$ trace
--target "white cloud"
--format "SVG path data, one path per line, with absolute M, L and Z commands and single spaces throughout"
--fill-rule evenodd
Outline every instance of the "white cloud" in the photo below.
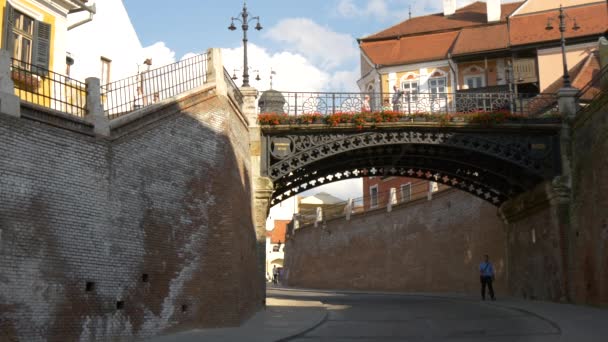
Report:
M 261 91 L 271 88 L 270 87 L 270 68 L 277 73 L 273 77 L 273 88 L 282 91 L 291 91 L 310 92 L 321 91 L 328 84 L 330 77 L 329 73 L 318 68 L 303 56 L 299 54 L 285 51 L 276 53 L 270 53 L 265 49 L 254 44 L 248 44 L 248 63 L 251 68 L 249 72 L 250 76 L 250 85 Z M 243 47 L 231 49 L 222 49 L 222 57 L 225 68 L 232 75 L 234 72 L 238 78 L 235 82 L 239 87 L 242 82 Z M 261 80 L 256 82 L 255 78 L 259 74 Z
M 153 63 L 154 67 L 158 67 L 173 63 L 175 62 L 175 52 L 168 48 L 164 42 L 157 42 L 149 46 L 142 48 L 141 53 L 139 60 L 143 61 L 144 59 L 148 58 L 152 58 Z
M 276 26 L 269 29 L 265 36 L 277 42 L 284 43 L 287 50 L 292 50 L 304 56 L 324 69 L 331 69 L 357 58 L 359 54 L 355 39 L 350 35 L 335 32 L 328 28 L 319 25 L 310 19 L 306 18 L 290 18 L 281 20 Z
M 324 91 L 339 92 L 358 92 L 357 82 L 359 75 L 358 67 L 352 70 L 324 70 L 320 68 L 301 54 L 285 51 L 272 53 L 265 49 L 254 44 L 248 44 L 248 63 L 250 67 L 249 76 L 251 85 L 257 89 L 263 91 L 270 88 L 270 76 L 271 68 L 275 73 L 273 77 L 273 89 L 291 92 L 320 92 Z M 231 49 L 222 49 L 222 57 L 225 68 L 231 75 L 235 73 L 238 78 L 235 82 L 239 87 L 242 83 L 243 48 L 239 47 Z M 255 80 L 257 74 L 261 77 L 260 81 Z

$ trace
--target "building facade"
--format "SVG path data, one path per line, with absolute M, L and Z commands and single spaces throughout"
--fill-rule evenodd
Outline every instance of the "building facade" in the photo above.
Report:
M 448 186 L 438 183 L 415 178 L 403 177 L 379 177 L 367 177 L 363 178 L 363 205 L 365 211 L 381 208 L 386 208 L 390 200 L 393 205 L 405 203 L 425 198 L 430 200 L 434 193 L 449 188 Z
M 444 0 L 444 12 L 411 18 L 377 33 L 358 40 L 361 53 L 361 77 L 357 84 L 362 92 L 381 93 L 383 103 L 373 103 L 376 108 L 386 105 L 395 86 L 404 92 L 400 110 L 406 112 L 434 112 L 450 107 L 452 111 L 461 111 L 456 94 L 473 92 L 538 94 L 544 92 L 562 76 L 559 21 L 553 20 L 553 30 L 546 30 L 549 18 L 557 19 L 559 2 L 538 0 L 501 4 L 499 0 L 478 1 L 456 10 L 456 0 Z M 573 67 L 594 52 L 599 37 L 605 34 L 608 26 L 608 15 L 605 1 L 582 0 L 562 1 L 566 15 L 571 18 L 566 33 L 569 67 Z M 579 28 L 573 30 L 575 18 Z

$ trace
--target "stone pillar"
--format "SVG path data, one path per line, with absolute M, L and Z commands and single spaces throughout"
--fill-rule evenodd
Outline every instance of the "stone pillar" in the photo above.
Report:
M 259 290 L 265 306 L 265 300 L 266 272 L 265 268 L 266 262 L 266 221 L 270 207 L 271 196 L 274 190 L 273 182 L 268 177 L 258 177 L 254 178 L 253 209 L 253 218 L 256 236 L 256 244 L 258 260 L 259 282 Z M 252 165 L 252 168 L 255 169 L 256 165 Z
M 227 85 L 224 76 L 224 70 L 221 52 L 221 49 L 217 48 L 212 48 L 207 50 L 208 61 L 207 66 L 207 83 L 215 83 L 216 89 L 217 94 L 227 94 Z
M 109 120 L 104 111 L 102 102 L 100 80 L 99 78 L 90 77 L 85 80 L 87 89 L 86 106 L 87 110 L 86 120 L 94 125 L 94 130 L 95 134 L 106 137 L 110 136 L 110 125 Z
M 387 206 L 387 212 L 391 212 L 392 211 L 392 207 L 393 205 L 398 203 L 397 200 L 396 192 L 396 188 L 392 187 L 389 191 L 389 194 Z
M 15 90 L 11 72 L 11 53 L 4 49 L 0 49 L 0 113 L 1 113 L 16 117 L 20 117 L 20 112 L 21 106 L 19 97 L 15 95 Z
M 245 114 L 248 121 L 249 127 L 258 127 L 257 120 L 257 112 L 256 101 L 259 93 L 256 88 L 248 87 L 241 87 L 240 90 L 243 96 L 243 103 L 242 112 Z
M 271 179 L 261 174 L 262 137 L 260 128 L 257 124 L 257 112 L 255 104 L 258 95 L 258 91 L 254 88 L 248 87 L 239 88 L 243 96 L 243 105 L 241 110 L 248 122 L 249 128 L 249 136 L 251 169 L 251 173 L 253 188 L 253 219 L 256 231 L 260 289 L 265 302 L 265 293 L 266 279 L 265 275 L 266 253 L 265 245 L 266 233 L 266 221 L 270 207 L 271 196 L 274 190 L 274 186 Z

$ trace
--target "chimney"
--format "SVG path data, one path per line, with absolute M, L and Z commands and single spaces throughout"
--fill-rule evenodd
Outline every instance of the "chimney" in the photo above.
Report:
M 488 22 L 496 22 L 501 20 L 501 1 L 499 0 L 486 0 L 487 8 L 487 18 Z
M 445 16 L 449 16 L 455 14 L 456 8 L 456 0 L 443 0 L 444 17 Z

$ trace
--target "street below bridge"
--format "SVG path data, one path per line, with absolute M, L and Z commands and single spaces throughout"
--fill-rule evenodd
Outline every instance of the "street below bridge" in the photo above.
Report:
M 482 301 L 476 297 L 459 294 L 436 294 L 370 293 L 360 292 L 299 289 L 269 286 L 267 293 L 266 309 L 259 312 L 238 327 L 214 329 L 196 329 L 154 338 L 146 342 L 195 342 L 202 341 L 231 342 L 235 341 L 262 342 L 280 341 L 301 342 L 327 341 L 332 342 L 403 342 L 418 341 L 465 342 L 605 342 L 608 335 L 608 310 L 582 306 L 499 297 L 497 301 Z
M 325 319 L 318 325 L 299 335 L 285 340 L 295 342 L 330 341 L 338 342 L 397 341 L 474 341 L 497 342 L 594 341 L 606 341 L 608 316 L 608 311 L 587 307 L 510 299 L 494 301 L 482 301 L 476 298 L 459 295 L 423 294 L 399 294 L 269 289 L 268 294 L 271 298 L 321 302 L 328 312 Z

